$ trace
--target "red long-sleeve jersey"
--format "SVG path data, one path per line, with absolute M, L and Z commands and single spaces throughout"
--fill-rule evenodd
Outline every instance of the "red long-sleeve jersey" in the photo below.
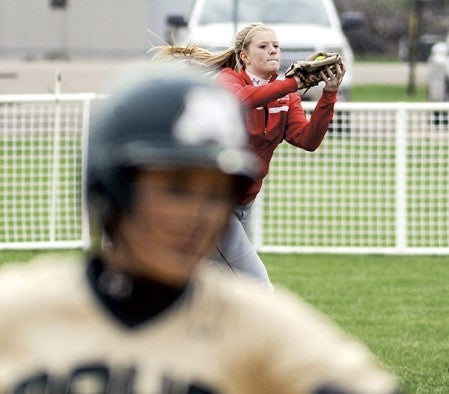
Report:
M 301 99 L 297 93 L 297 84 L 294 78 L 279 79 L 275 75 L 266 85 L 254 86 L 246 71 L 236 71 L 229 68 L 224 68 L 217 77 L 217 84 L 232 92 L 247 109 L 245 113 L 246 127 L 249 133 L 250 143 L 261 160 L 261 170 L 246 194 L 241 198 L 238 204 L 245 204 L 254 200 L 261 189 L 263 180 L 268 172 L 270 163 L 277 145 L 284 140 L 293 145 L 308 151 L 314 151 L 319 147 L 327 131 L 334 112 L 334 104 L 337 98 L 337 92 L 324 91 L 313 112 L 312 116 L 308 119 L 301 105 Z

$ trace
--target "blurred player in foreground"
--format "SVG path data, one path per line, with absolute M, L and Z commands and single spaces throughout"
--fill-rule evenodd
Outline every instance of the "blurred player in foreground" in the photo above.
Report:
M 83 265 L 80 261 L 41 261 L 2 268 L 0 279 L 0 393 L 236 393 L 316 393 L 386 394 L 395 392 L 396 384 L 392 376 L 377 365 L 365 347 L 349 338 L 323 316 L 293 295 L 281 290 L 267 292 L 204 261 L 203 257 L 212 247 L 230 218 L 233 202 L 244 191 L 257 166 L 256 158 L 246 149 L 246 135 L 237 101 L 229 94 L 182 69 L 174 71 L 167 67 L 154 69 L 150 67 L 134 74 L 103 103 L 94 117 L 89 137 L 87 191 L 92 216 L 109 239 L 105 247 L 95 246 Z

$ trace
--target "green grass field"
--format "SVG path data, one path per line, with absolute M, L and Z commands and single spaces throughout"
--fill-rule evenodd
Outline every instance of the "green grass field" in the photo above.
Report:
M 449 393 L 449 258 L 445 256 L 395 256 L 367 255 L 317 255 L 309 254 L 299 255 L 261 254 L 272 279 L 277 284 L 290 289 L 314 305 L 333 319 L 351 335 L 366 343 L 378 358 L 400 378 L 407 393 Z M 9 261 L 25 261 L 34 256 L 36 252 L 2 251 L 0 255 L 0 264 Z
M 273 281 L 294 291 L 328 315 L 348 332 L 366 343 L 377 356 L 395 373 L 400 377 L 407 393 L 449 393 L 449 258 L 445 256 L 434 256 L 326 255 L 284 255 L 264 254 L 263 257 Z
M 379 84 L 367 84 L 365 85 L 354 85 L 352 88 L 351 97 L 351 101 L 358 102 L 423 102 L 427 101 L 427 88 L 424 86 L 416 86 L 416 92 L 412 95 L 407 95 L 407 88 L 405 85 Z

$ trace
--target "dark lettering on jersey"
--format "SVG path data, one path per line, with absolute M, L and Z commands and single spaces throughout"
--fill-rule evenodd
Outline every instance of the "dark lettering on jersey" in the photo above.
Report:
M 44 372 L 35 375 L 18 384 L 12 393 L 17 394 L 83 394 L 87 393 L 94 394 L 129 394 L 133 393 L 135 370 L 134 368 L 110 368 L 101 364 L 91 364 L 74 368 L 69 374 L 54 376 Z
M 95 363 L 76 367 L 71 372 L 66 375 L 51 375 L 46 372 L 38 373 L 22 381 L 12 390 L 12 394 L 132 394 L 136 393 L 134 385 L 137 370 L 133 367 L 120 368 L 116 367 L 112 368 L 100 363 Z M 218 392 L 199 382 L 189 382 L 164 375 L 162 379 L 160 394 L 218 394 Z
M 202 383 L 198 382 L 194 382 L 186 384 L 186 382 L 177 379 L 167 375 L 163 376 L 163 381 L 161 394 L 218 394 L 218 391 L 212 389 L 206 385 Z

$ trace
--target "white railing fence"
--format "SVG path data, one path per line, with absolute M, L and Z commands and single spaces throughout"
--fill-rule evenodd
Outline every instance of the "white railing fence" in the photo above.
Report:
M 272 252 L 391 253 L 449 254 L 449 103 L 337 103 L 333 124 L 321 147 L 312 154 L 283 143 L 276 152 L 270 173 L 255 206 L 254 242 L 258 250 Z M 0 249 L 73 248 L 84 247 L 90 244 L 83 186 L 85 143 L 88 131 L 91 103 L 100 96 L 93 94 L 0 96 Z M 304 102 L 304 106 L 310 115 L 315 103 Z
M 0 95 L 0 249 L 80 248 L 90 243 L 82 180 L 84 169 L 84 146 L 89 126 L 90 105 L 97 96 L 93 94 L 68 94 L 52 95 Z

